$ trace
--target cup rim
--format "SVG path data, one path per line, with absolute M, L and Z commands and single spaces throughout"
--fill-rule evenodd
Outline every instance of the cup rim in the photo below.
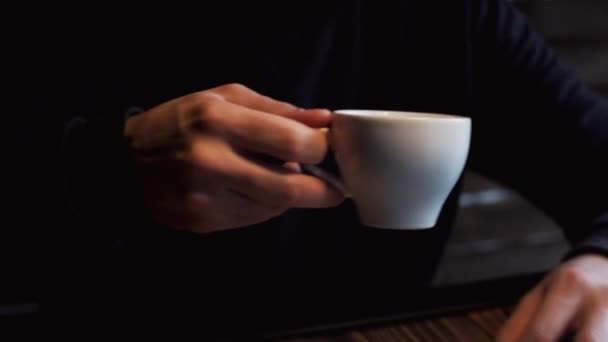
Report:
M 432 120 L 453 121 L 470 121 L 471 119 L 465 116 L 444 113 L 428 112 L 415 111 L 393 110 L 371 109 L 340 109 L 332 111 L 333 114 L 348 117 L 364 119 L 385 120 L 423 120 L 421 121 L 432 119 Z M 402 114 L 404 115 L 393 115 L 389 116 L 381 115 L 366 115 L 369 114 L 378 114 L 381 113 Z

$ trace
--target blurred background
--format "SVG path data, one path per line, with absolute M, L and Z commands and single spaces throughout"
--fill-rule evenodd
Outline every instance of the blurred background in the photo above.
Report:
M 568 248 L 560 230 L 552 221 L 514 192 L 468 171 L 465 178 L 465 191 L 460 202 L 462 209 L 455 229 L 435 280 L 435 285 L 442 286 L 548 270 L 558 263 Z M 584 81 L 604 95 L 608 97 L 608 0 L 519 0 L 514 2 L 530 19 L 532 23 L 560 53 Z M 0 318 L 25 315 L 39 310 L 36 294 L 41 283 L 40 276 L 30 268 L 22 265 L 37 265 L 39 256 L 36 252 L 47 248 L 53 250 L 44 239 L 40 241 L 30 238 L 42 231 L 48 234 L 48 227 L 34 225 L 31 230 L 5 229 L 10 238 L 0 239 L 0 257 L 4 262 L 0 268 L 3 279 L 0 294 Z M 3 164 L 3 194 L 25 212 L 5 210 L 5 222 L 13 222 L 13 217 L 24 226 L 36 219 L 57 222 L 61 219 L 54 218 L 53 201 L 47 193 L 59 193 L 40 188 L 40 172 L 51 172 L 55 146 L 60 146 L 59 142 L 52 141 L 43 146 L 37 145 L 28 150 L 14 151 L 6 148 L 7 158 L 16 162 Z M 14 135 L 18 145 L 29 146 L 21 141 L 30 141 L 32 136 L 56 136 L 48 132 L 55 129 L 59 132 L 62 127 L 46 124 L 45 117 L 32 119 L 6 115 L 3 120 L 21 120 L 28 121 L 15 123 L 3 121 L 5 127 L 17 127 L 27 123 L 30 130 Z M 26 214 L 29 203 L 43 203 L 41 211 L 34 216 Z M 11 182 L 17 174 L 32 180 L 25 192 L 22 184 Z M 24 103 L 18 98 L 13 100 L 20 106 L 44 107 L 44 103 Z M 14 286 L 7 275 L 15 275 L 19 279 L 25 279 Z M 41 168 L 27 168 L 22 166 L 32 164 Z M 14 241 L 28 241 L 23 244 L 10 244 Z M 10 84 L 14 88 L 19 88 L 22 84 Z M 24 71 L 15 69 L 20 75 Z
M 557 264 L 569 248 L 559 228 L 543 214 L 515 193 L 474 173 L 468 172 L 465 179 L 465 191 L 460 202 L 462 208 L 456 229 L 450 241 L 439 272 L 434 280 L 437 286 L 463 283 L 499 277 L 544 271 Z M 605 96 L 608 96 L 608 0 L 519 0 L 512 2 L 527 15 L 534 26 L 575 70 L 582 79 Z

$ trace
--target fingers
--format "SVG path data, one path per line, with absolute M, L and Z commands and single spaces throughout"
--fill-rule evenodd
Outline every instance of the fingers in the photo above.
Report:
M 315 164 L 323 159 L 327 151 L 327 137 L 322 131 L 308 127 L 298 122 L 282 117 L 268 114 L 223 101 L 213 101 L 206 103 L 201 112 L 202 120 L 207 120 L 207 132 L 211 131 L 222 136 L 235 146 L 250 151 L 269 155 L 284 161 L 288 161 Z
M 523 335 L 527 339 L 533 341 L 551 341 L 556 340 L 564 334 L 577 313 L 583 301 L 583 294 L 577 274 L 566 269 L 557 273 L 553 276 L 542 304 L 540 306 L 538 311 L 533 317 Z
M 583 316 L 584 319 L 576 335 L 576 342 L 585 342 L 608 341 L 608 311 L 607 307 L 608 303 L 608 298 L 603 298 L 603 300 L 595 301 L 591 305 L 590 309 L 587 310 Z
M 285 209 L 297 207 L 314 208 L 330 207 L 341 203 L 344 199 L 341 193 L 330 185 L 317 178 L 299 173 L 291 172 L 285 167 L 282 172 L 278 172 L 249 161 L 233 153 L 216 148 L 207 141 L 194 142 L 191 154 L 195 167 L 195 177 L 201 177 L 200 182 L 207 184 L 211 183 L 220 184 L 243 196 L 272 208 L 281 208 Z
M 222 96 L 226 100 L 233 103 L 250 108 L 278 115 L 285 115 L 301 109 L 289 103 L 277 100 L 267 96 L 262 95 L 247 87 L 241 84 L 235 83 L 231 83 L 208 90 Z
M 501 330 L 497 339 L 498 342 L 510 342 L 519 341 L 526 327 L 538 309 L 543 299 L 543 285 L 541 284 L 537 286 L 521 300 L 513 314 Z
M 594 255 L 578 256 L 559 268 L 543 281 L 547 284 L 543 295 L 542 284 L 525 297 L 510 320 L 499 334 L 499 341 L 557 341 L 564 337 L 571 337 L 566 332 L 575 334 L 578 341 L 608 341 L 608 290 L 606 286 L 608 278 L 608 260 L 601 256 Z
M 289 103 L 277 100 L 267 96 L 262 95 L 240 84 L 227 84 L 208 91 L 219 94 L 227 101 L 241 106 L 268 113 L 282 116 L 297 121 L 311 127 L 323 127 L 328 125 L 331 120 L 331 114 L 328 110 L 322 109 L 311 109 L 305 110 Z
M 299 173 L 286 172 L 278 173 L 244 160 L 239 160 L 234 163 L 234 168 L 223 170 L 227 185 L 234 191 L 271 207 L 292 208 L 322 208 L 335 206 L 343 200 L 343 196 L 332 186 L 317 178 Z
M 273 207 L 278 207 L 286 209 L 293 208 L 324 208 L 336 206 L 341 203 L 344 199 L 343 195 L 336 189 L 318 178 L 298 173 L 294 173 L 280 176 L 272 175 L 266 171 L 260 171 L 262 172 L 245 175 L 244 173 L 238 174 L 234 174 L 232 179 L 228 181 L 232 186 L 232 190 L 254 200 Z M 257 179 L 252 181 L 253 176 Z

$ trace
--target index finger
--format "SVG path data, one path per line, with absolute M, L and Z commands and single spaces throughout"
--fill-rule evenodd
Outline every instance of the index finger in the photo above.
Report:
M 577 286 L 576 282 L 571 281 L 571 276 L 566 272 L 562 272 L 557 274 L 548 286 L 547 293 L 537 312 L 529 323 L 524 336 L 549 341 L 557 340 L 567 329 L 576 315 L 583 300 L 583 296 L 581 291 Z
M 221 124 L 216 125 L 217 131 L 225 137 L 232 145 L 250 152 L 260 153 L 277 158 L 284 162 L 288 161 L 315 164 L 322 161 L 327 152 L 327 136 L 321 130 L 310 128 L 298 122 L 281 117 L 268 114 L 228 102 L 222 101 L 216 103 L 215 111 L 221 114 Z
M 331 120 L 331 111 L 324 109 L 303 109 L 287 102 L 282 101 L 260 94 L 249 88 L 243 85 L 234 83 L 210 89 L 210 91 L 223 97 L 226 101 L 252 109 L 292 119 L 309 126 L 317 128 L 327 126 Z
M 502 342 L 507 342 L 518 341 L 521 337 L 527 325 L 535 313 L 537 312 L 543 297 L 543 284 L 537 286 L 527 294 L 522 299 L 509 319 L 502 328 L 497 338 L 497 341 Z
M 592 304 L 590 309 L 585 313 L 583 322 L 581 327 L 576 334 L 576 342 L 597 341 L 608 341 L 608 311 L 604 306 L 607 304 L 602 302 L 598 303 L 597 302 Z

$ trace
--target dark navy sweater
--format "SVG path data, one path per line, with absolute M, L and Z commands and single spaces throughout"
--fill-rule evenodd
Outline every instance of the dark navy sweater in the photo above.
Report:
M 276 298 L 290 303 L 337 302 L 362 294 L 372 302 L 402 292 L 405 287 L 425 286 L 432 277 L 455 217 L 460 184 L 454 189 L 435 228 L 422 231 L 383 231 L 359 225 L 351 201 L 332 209 L 297 209 L 262 224 L 207 236 L 176 232 L 149 222 L 139 212 L 131 194 L 132 180 L 121 137 L 126 111 L 132 107 L 147 108 L 188 93 L 231 82 L 239 82 L 263 94 L 304 107 L 390 109 L 449 113 L 472 117 L 473 129 L 471 151 L 467 167 L 518 191 L 557 222 L 574 245 L 570 257 L 580 253 L 608 253 L 608 103 L 583 84 L 510 3 L 491 0 L 460 0 L 443 2 L 427 1 L 332 1 L 319 5 L 297 6 L 288 1 L 276 8 L 259 3 L 244 5 L 207 4 L 199 17 L 167 22 L 156 16 L 133 16 L 122 22 L 119 35 L 93 30 L 86 40 L 78 41 L 74 55 L 63 61 L 75 80 L 65 107 L 69 123 L 65 138 L 68 217 L 80 242 L 120 267 L 104 268 L 110 278 L 117 277 L 115 288 L 126 292 L 125 279 L 144 279 L 155 288 L 155 295 L 164 298 L 195 298 L 206 307 L 233 307 L 241 311 L 250 298 Z M 71 60 L 84 63 L 80 70 L 69 64 Z M 324 164 L 334 167 L 331 154 Z

